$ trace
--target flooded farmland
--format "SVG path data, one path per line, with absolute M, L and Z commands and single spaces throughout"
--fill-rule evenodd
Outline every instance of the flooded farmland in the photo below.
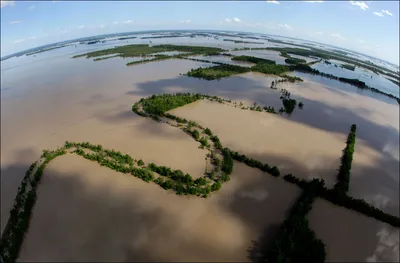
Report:
M 2 61 L 1 95 L 1 180 L 2 186 L 1 221 L 3 230 L 19 184 L 29 165 L 39 157 L 42 149 L 54 149 L 67 141 L 87 141 L 129 154 L 136 158 L 181 170 L 197 177 L 203 175 L 206 151 L 198 148 L 198 144 L 184 132 L 169 125 L 142 118 L 131 111 L 132 104 L 141 98 L 160 93 L 191 92 L 215 95 L 250 105 L 254 102 L 263 106 L 282 107 L 279 89 L 287 89 L 293 98 L 304 103 L 303 109 L 296 108 L 292 114 L 277 115 L 239 109 L 223 104 L 201 101 L 173 110 L 174 114 L 197 122 L 211 129 L 221 140 L 222 144 L 256 159 L 279 167 L 282 174 L 291 173 L 304 179 L 323 178 L 329 187 L 334 184 L 340 159 L 351 124 L 357 124 L 357 136 L 349 192 L 391 214 L 399 215 L 399 107 L 396 101 L 368 91 L 361 91 L 352 86 L 332 80 L 300 73 L 289 73 L 305 80 L 300 83 L 279 83 L 278 90 L 270 89 L 271 83 L 278 78 L 253 72 L 213 81 L 191 78 L 183 75 L 192 68 L 213 66 L 207 63 L 178 59 L 155 62 L 127 67 L 126 63 L 133 59 L 112 58 L 100 61 L 84 58 L 70 59 L 75 55 L 115 45 L 115 41 L 104 44 L 69 46 L 31 56 L 24 56 Z M 178 259 L 185 261 L 248 261 L 252 243 L 263 235 L 273 236 L 284 219 L 287 212 L 300 193 L 300 189 L 243 164 L 235 163 L 231 180 L 208 199 L 178 196 L 159 187 L 115 172 L 75 156 L 66 155 L 50 163 L 44 174 L 30 228 L 20 254 L 20 261 L 171 261 Z M 318 199 L 309 217 L 311 228 L 327 244 L 327 261 L 389 261 L 398 258 L 398 231 L 380 222 Z M 165 43 L 215 46 L 230 49 L 243 45 L 215 39 L 182 37 L 167 39 L 152 39 L 152 43 Z M 270 59 L 284 65 L 284 58 L 273 52 L 256 51 L 230 51 L 236 55 L 249 55 Z M 219 62 L 229 62 L 229 57 L 207 56 L 203 59 Z M 395 87 L 382 84 L 395 96 Z M 131 39 L 127 43 L 140 43 L 145 40 Z

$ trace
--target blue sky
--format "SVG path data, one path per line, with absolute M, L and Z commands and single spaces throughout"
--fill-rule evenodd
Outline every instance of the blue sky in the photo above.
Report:
M 214 2 L 208 1 L 178 2 L 151 2 L 125 1 L 121 2 L 69 1 L 1 1 L 1 56 L 42 45 L 69 39 L 100 34 L 133 31 L 157 29 L 204 29 L 245 31 L 295 37 L 326 43 L 353 50 L 386 60 L 399 65 L 399 1 L 277 1 L 232 1 Z

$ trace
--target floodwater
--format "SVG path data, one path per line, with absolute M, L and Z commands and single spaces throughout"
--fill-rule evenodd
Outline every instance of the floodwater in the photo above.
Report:
M 320 62 L 313 65 L 311 67 L 320 71 L 328 74 L 332 74 L 339 77 L 352 78 L 356 78 L 360 80 L 365 82 L 367 86 L 373 87 L 398 97 L 400 96 L 400 88 L 394 83 L 384 77 L 364 68 L 356 67 L 354 71 L 339 67 L 342 65 L 347 63 L 331 60 L 329 61 L 333 64 L 327 64 L 323 62 Z M 337 67 L 334 66 L 337 65 Z
M 299 194 L 298 189 L 257 170 L 236 163 L 231 181 L 209 199 L 179 197 L 160 188 L 114 172 L 74 156 L 64 156 L 52 162 L 46 170 L 29 232 L 21 254 L 21 260 L 37 261 L 102 260 L 108 261 L 137 260 L 172 261 L 178 259 L 196 261 L 247 261 L 247 248 L 261 235 L 271 236 L 281 223 L 285 213 Z M 39 158 L 42 149 L 53 149 L 67 141 L 88 141 L 121 151 L 148 162 L 155 162 L 199 176 L 204 172 L 205 151 L 198 148 L 198 144 L 180 130 L 136 116 L 131 110 L 132 104 L 141 98 L 154 94 L 169 92 L 198 92 L 221 96 L 250 104 L 255 101 L 262 105 L 281 107 L 280 92 L 269 88 L 275 77 L 256 73 L 238 75 L 216 81 L 201 80 L 180 75 L 194 68 L 211 64 L 185 60 L 169 60 L 126 67 L 125 59 L 115 58 L 94 62 L 90 58 L 69 59 L 74 55 L 100 48 L 94 45 L 70 46 L 30 56 L 24 56 L 2 61 L 1 96 L 1 220 L 3 229 L 20 181 L 31 163 Z M 293 98 L 304 103 L 304 110 L 296 109 L 291 116 L 244 111 L 224 105 L 200 102 L 175 110 L 181 114 L 210 127 L 226 145 L 272 165 L 278 165 L 283 171 L 307 178 L 314 176 L 324 178 L 332 186 L 346 137 L 352 123 L 357 124 L 357 135 L 350 187 L 350 194 L 363 198 L 386 211 L 398 215 L 399 205 L 399 107 L 396 101 L 368 91 L 361 91 L 352 86 L 331 80 L 299 73 L 291 73 L 304 79 L 304 83 L 288 84 L 281 83 L 278 87 L 289 90 Z M 346 216 L 347 210 L 317 203 L 315 212 L 322 217 L 310 214 L 311 225 L 327 245 L 329 259 L 379 259 L 385 257 L 375 254 L 382 252 L 388 257 L 393 255 L 382 250 L 386 234 L 390 236 L 391 230 L 374 220 L 359 216 Z M 335 213 L 331 220 L 350 220 L 349 225 L 358 226 L 355 236 L 354 255 L 347 258 L 347 252 L 340 247 L 341 237 L 340 228 L 324 229 L 331 222 L 321 215 Z M 370 224 L 374 226 L 360 234 Z
M 136 178 L 120 174 L 74 155 L 68 155 L 57 159 L 51 163 L 44 173 L 29 231 L 21 251 L 20 261 L 112 261 L 116 262 L 151 261 L 163 262 L 170 261 L 231 261 L 247 261 L 248 255 L 247 250 L 258 250 L 251 242 L 258 239 L 260 235 L 273 235 L 299 194 L 299 188 L 241 164 L 236 164 L 231 181 L 218 192 L 207 199 L 196 197 L 178 196 L 171 192 L 166 192 L 157 185 L 143 182 Z M 187 155 L 181 160 L 190 161 L 198 158 Z

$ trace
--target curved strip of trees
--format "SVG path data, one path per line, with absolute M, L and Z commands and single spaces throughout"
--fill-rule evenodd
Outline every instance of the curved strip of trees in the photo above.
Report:
M 275 177 L 281 175 L 278 167 L 265 164 L 222 146 L 220 140 L 209 128 L 205 128 L 195 122 L 175 116 L 166 111 L 203 99 L 224 103 L 231 103 L 231 101 L 215 96 L 185 93 L 155 95 L 144 98 L 132 106 L 132 110 L 141 116 L 147 117 L 173 125 L 192 135 L 194 139 L 209 151 L 207 155 L 212 164 L 211 170 L 206 170 L 204 176 L 195 179 L 189 174 L 163 166 L 159 166 L 153 163 L 146 164 L 141 160 L 137 160 L 128 155 L 118 151 L 105 149 L 100 145 L 95 145 L 88 142 L 66 142 L 64 146 L 53 151 L 44 150 L 39 160 L 31 165 L 20 185 L 9 220 L 1 239 L 0 254 L 5 262 L 15 262 L 28 227 L 32 211 L 36 201 L 36 190 L 40 184 L 44 169 L 49 162 L 57 157 L 68 153 L 77 155 L 119 172 L 132 175 L 146 182 L 156 183 L 164 189 L 173 191 L 179 195 L 194 195 L 206 198 L 212 193 L 221 189 L 222 184 L 230 180 L 229 176 L 232 172 L 235 160 L 268 173 Z M 290 262 L 294 259 L 301 259 L 310 262 L 323 262 L 325 255 L 324 246 L 320 240 L 316 238 L 314 232 L 309 229 L 306 214 L 311 209 L 313 200 L 317 197 L 323 198 L 337 205 L 351 209 L 400 228 L 400 218 L 385 213 L 362 200 L 351 197 L 336 188 L 328 189 L 324 186 L 324 180 L 305 181 L 290 174 L 283 177 L 285 181 L 296 184 L 304 190 L 303 194 L 284 223 L 278 236 L 277 241 L 265 256 L 270 262 Z M 177 121 L 177 125 L 164 121 L 167 119 Z M 223 161 L 219 160 L 218 155 L 222 155 Z M 313 248 L 311 254 L 307 248 Z M 355 126 L 350 130 L 355 133 Z

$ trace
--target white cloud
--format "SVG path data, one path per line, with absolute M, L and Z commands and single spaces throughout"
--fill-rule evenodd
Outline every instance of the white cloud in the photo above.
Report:
M 285 29 L 286 30 L 291 31 L 294 29 L 292 27 L 287 24 L 279 24 L 278 26 Z
M 118 21 L 115 21 L 114 24 L 115 25 L 119 23 Z
M 35 8 L 35 5 L 33 5 L 28 8 L 30 10 L 31 10 Z
M 22 22 L 22 20 L 14 20 L 16 21 L 11 21 L 10 23 L 11 25 L 16 24 L 18 24 Z
M 320 31 L 319 32 L 315 32 L 315 34 L 319 35 L 323 35 L 324 33 Z
M 25 41 L 25 39 L 19 39 L 14 41 L 13 40 L 13 44 L 16 44 L 21 43 Z
M 381 10 L 381 12 L 387 15 L 392 16 L 394 15 L 387 10 Z
M 86 27 L 83 25 L 81 25 L 77 28 L 82 29 Z
M 366 10 L 370 7 L 363 1 L 350 1 L 350 4 L 355 6 L 359 6 L 362 10 Z
M 105 27 L 104 25 L 100 25 L 100 27 L 101 29 Z
M 32 36 L 27 39 L 32 40 L 36 39 L 36 36 Z
M 373 14 L 377 16 L 382 17 L 384 16 L 382 13 L 378 12 L 373 12 Z
M 365 41 L 361 39 L 357 39 L 357 41 L 363 44 L 364 42 L 365 44 Z
M 135 22 L 132 20 L 127 20 L 122 23 L 126 24 L 129 24 Z
M 231 20 L 231 18 L 227 18 L 226 17 L 225 22 L 230 23 L 234 22 L 235 23 L 240 23 L 244 22 L 240 19 L 236 17 L 232 18 Z
M 338 33 L 330 33 L 330 36 L 341 40 L 345 40 L 345 38 Z
M 183 20 L 178 23 L 184 24 L 188 24 L 192 21 L 190 20 Z
M 321 3 L 325 1 L 303 1 L 301 2 L 315 3 Z
M 16 1 L 0 1 L 0 7 L 2 8 L 8 6 L 14 6 L 14 2 Z
M 281 4 L 276 0 L 271 0 L 267 1 L 267 3 L 276 4 Z

